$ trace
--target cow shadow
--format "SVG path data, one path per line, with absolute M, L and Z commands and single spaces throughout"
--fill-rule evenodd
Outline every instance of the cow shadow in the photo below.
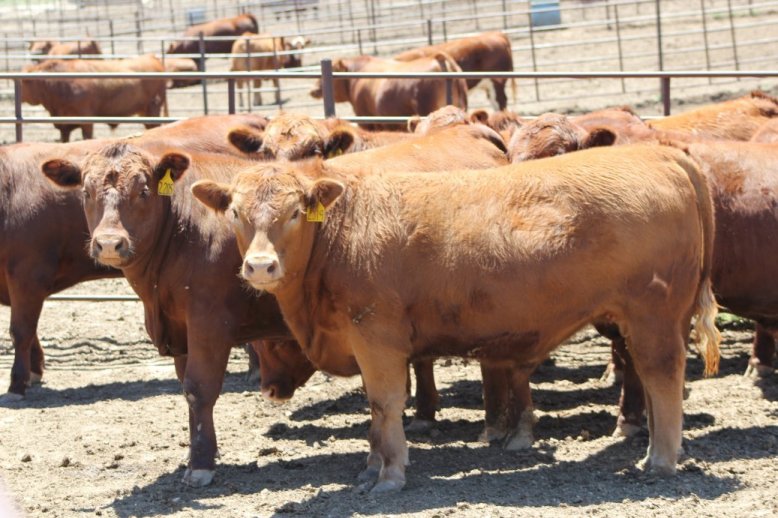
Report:
M 110 506 L 119 517 L 175 514 L 188 509 L 224 510 L 214 499 L 220 496 L 263 493 L 258 499 L 269 499 L 274 515 L 293 513 L 308 515 L 359 513 L 369 515 L 422 512 L 448 507 L 476 513 L 480 504 L 537 508 L 564 505 L 578 507 L 621 502 L 625 499 L 639 501 L 659 497 L 675 499 L 693 495 L 702 500 L 712 500 L 741 488 L 741 482 L 734 476 L 717 476 L 707 471 L 705 465 L 735 460 L 771 457 L 775 455 L 775 442 L 765 443 L 763 436 L 778 437 L 778 426 L 720 429 L 683 442 L 688 456 L 680 461 L 677 476 L 658 478 L 636 469 L 634 465 L 645 451 L 647 439 L 615 442 L 581 460 L 556 461 L 556 447 L 547 445 L 523 452 L 508 452 L 496 447 L 459 444 L 437 448 L 411 443 L 410 454 L 412 465 L 408 470 L 406 487 L 399 497 L 371 497 L 356 485 L 355 478 L 364 463 L 367 444 L 359 452 L 337 453 L 324 452 L 302 458 L 283 458 L 277 451 L 259 459 L 258 463 L 220 464 L 213 485 L 193 490 L 179 483 L 185 468 L 163 475 L 144 487 L 135 487 L 131 493 L 115 500 Z M 310 495 L 297 501 L 273 502 L 273 491 L 301 490 Z

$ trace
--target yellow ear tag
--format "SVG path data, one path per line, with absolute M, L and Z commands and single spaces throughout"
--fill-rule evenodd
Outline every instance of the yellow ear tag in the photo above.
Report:
M 158 194 L 162 196 L 172 196 L 174 191 L 174 182 L 171 176 L 171 169 L 168 168 L 166 171 L 164 176 L 159 180 L 158 187 Z
M 306 212 L 306 220 L 309 222 L 323 222 L 325 218 L 325 208 L 321 202 L 318 202 L 316 207 L 312 209 L 308 209 Z
M 343 150 L 341 148 L 337 148 L 333 150 L 332 150 L 328 153 L 327 158 L 333 158 L 339 156 L 343 154 Z

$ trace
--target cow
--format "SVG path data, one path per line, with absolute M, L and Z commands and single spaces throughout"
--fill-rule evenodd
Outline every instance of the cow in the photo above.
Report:
M 65 56 L 72 55 L 77 56 L 102 55 L 102 51 L 98 43 L 94 40 L 83 40 L 60 43 L 61 42 L 38 40 L 30 43 L 29 52 L 35 56 Z
M 464 72 L 498 72 L 503 71 L 514 72 L 511 44 L 508 36 L 501 32 L 495 31 L 482 33 L 477 35 L 434 45 L 408 50 L 394 56 L 396 60 L 405 61 L 434 56 L 440 52 L 444 52 L 451 56 Z M 491 79 L 492 88 L 486 90 L 490 102 L 496 110 L 504 110 L 507 106 L 507 97 L 505 91 L 506 79 Z M 482 81 L 477 79 L 466 79 L 468 90 L 473 88 Z M 515 80 L 512 80 L 514 103 L 516 98 Z
M 446 80 L 428 78 L 420 79 L 396 79 L 392 78 L 372 79 L 333 79 L 333 94 L 335 102 L 350 102 L 356 116 L 402 116 L 425 115 L 450 103 L 467 110 L 467 86 L 464 79 L 451 79 L 451 103 L 446 100 Z M 334 72 L 435 72 L 462 71 L 451 57 L 444 53 L 438 53 L 433 56 L 424 57 L 408 61 L 398 61 L 365 55 L 334 60 L 332 67 Z M 321 80 L 317 80 L 315 87 L 310 92 L 311 96 L 317 99 L 322 97 Z M 379 125 L 368 123 L 359 123 L 361 127 L 368 129 L 379 129 Z
M 283 112 L 274 117 L 263 130 L 238 126 L 232 129 L 228 135 L 229 141 L 238 149 L 249 156 L 270 160 L 298 160 L 318 156 L 329 158 L 345 153 L 351 153 L 374 148 L 408 139 L 413 136 L 405 133 L 382 131 L 367 131 L 340 119 L 316 120 L 305 114 L 289 112 Z
M 729 101 L 708 105 L 683 113 L 649 121 L 648 125 L 652 128 L 660 130 L 669 130 L 686 132 L 699 137 L 745 141 L 750 139 L 762 125 L 778 115 L 778 99 L 759 91 L 753 91 L 748 95 Z
M 508 164 L 505 145 L 495 131 L 479 125 L 439 128 L 422 137 L 357 153 L 342 155 L 322 163 L 320 173 L 327 175 L 341 175 L 345 173 L 379 169 L 426 171 L 432 172 L 444 169 L 452 163 L 461 168 L 478 169 Z M 267 398 L 274 401 L 285 401 L 292 397 L 295 390 L 304 384 L 317 369 L 308 359 L 295 341 L 284 343 L 251 343 L 260 360 L 261 393 Z M 413 431 L 422 431 L 432 427 L 439 400 L 434 380 L 432 359 L 413 362 L 416 379 L 416 413 L 413 421 L 407 429 Z M 497 397 L 497 390 L 488 390 L 484 395 L 487 407 L 486 425 L 482 438 L 486 440 L 503 439 L 507 433 L 499 415 L 503 409 L 490 403 Z M 319 365 L 323 370 L 330 371 L 326 365 Z M 485 372 L 484 377 L 488 379 L 490 375 Z M 358 370 L 348 374 L 357 375 Z
M 171 43 L 167 50 L 167 54 L 200 54 L 200 47 L 199 38 L 201 34 L 204 38 L 204 53 L 209 54 L 219 53 L 226 54 L 230 52 L 234 43 L 239 36 L 247 32 L 258 33 L 258 26 L 256 18 L 252 14 L 246 13 L 230 18 L 223 18 L 200 24 L 192 25 L 186 29 L 183 36 L 187 38 Z M 205 69 L 201 58 L 195 58 L 200 71 Z M 207 39 L 212 37 L 222 37 L 219 39 Z
M 522 126 L 526 122 L 517 114 L 509 110 L 503 110 L 490 113 L 482 109 L 472 111 L 469 115 L 471 122 L 484 124 L 500 133 L 505 141 L 509 142 L 514 130 Z
M 447 105 L 432 112 L 425 117 L 415 116 L 408 119 L 407 124 L 407 128 L 409 132 L 423 135 L 437 128 L 446 127 L 463 124 L 470 124 L 471 122 L 466 112 L 457 106 Z
M 761 126 L 757 132 L 753 136 L 750 140 L 753 142 L 772 143 L 778 143 L 778 119 L 772 119 Z
M 137 115 L 149 117 L 158 117 L 164 104 L 166 108 L 166 81 L 162 79 L 116 79 L 106 80 L 87 78 L 83 79 L 22 79 L 21 101 L 34 105 L 42 105 L 53 116 L 74 116 L 79 117 L 102 116 L 124 116 Z M 151 54 L 139 57 L 119 60 L 49 60 L 39 64 L 25 67 L 24 71 L 28 73 L 117 72 L 163 72 L 164 68 L 159 60 Z M 79 125 L 54 123 L 60 133 L 62 142 L 68 142 L 71 132 Z M 84 123 L 80 126 L 84 140 L 93 138 L 93 123 Z M 159 124 L 149 123 L 144 127 L 151 128 Z
M 291 164 L 258 165 L 238 175 L 231 184 L 200 181 L 192 187 L 196 197 L 232 223 L 243 258 L 241 274 L 257 291 L 274 294 L 293 334 L 313 363 L 354 355 L 365 384 L 371 410 L 367 467 L 359 476 L 376 494 L 403 488 L 408 454 L 401 419 L 405 398 L 407 361 L 424 356 L 462 355 L 476 357 L 489 364 L 510 368 L 518 391 L 528 386 L 527 374 L 557 345 L 587 323 L 604 319 L 627 331 L 633 361 L 644 383 L 649 403 L 650 443 L 641 467 L 660 475 L 674 474 L 681 440 L 686 333 L 693 315 L 709 375 L 717 371 L 719 336 L 713 323 L 717 308 L 710 284 L 713 220 L 710 192 L 695 163 L 682 151 L 673 147 L 640 146 L 599 148 L 549 159 L 479 171 L 450 171 L 445 174 L 405 173 L 329 176 Z
M 166 72 L 198 72 L 198 68 L 197 64 L 193 59 L 187 58 L 177 58 L 165 56 L 163 63 Z M 168 88 L 180 88 L 198 84 L 201 82 L 196 79 L 174 79 L 169 81 Z
M 44 300 L 50 295 L 85 280 L 120 276 L 119 271 L 95 263 L 84 250 L 84 239 L 88 234 L 80 193 L 65 193 L 53 188 L 38 172 L 39 164 L 47 155 L 55 153 L 71 160 L 77 160 L 103 145 L 103 141 L 87 141 L 70 144 L 28 143 L 0 146 L 0 229 L 0 303 L 11 306 L 10 331 L 14 352 L 14 359 L 8 393 L 1 397 L 5 400 L 18 400 L 24 397 L 27 387 L 41 379 L 44 368 L 44 354 L 37 335 L 37 326 Z
M 232 54 L 230 71 L 277 70 L 281 68 L 298 68 L 302 66 L 301 53 L 302 49 L 310 43 L 309 39 L 298 37 L 288 40 L 283 37 L 274 37 L 269 34 L 257 34 L 250 32 L 246 32 L 236 39 L 231 49 Z M 253 79 L 254 94 L 253 105 L 262 105 L 261 89 L 262 79 Z M 243 89 L 247 81 L 237 80 L 236 84 L 239 89 L 239 105 L 243 108 Z M 280 104 L 279 79 L 273 79 L 273 83 L 276 89 L 276 103 Z M 294 54 L 286 53 L 294 50 Z
M 237 170 L 246 168 L 252 163 L 237 157 L 212 154 L 149 151 L 129 139 L 104 146 L 78 163 L 56 157 L 41 164 L 42 173 L 61 188 L 83 190 L 84 207 L 89 231 L 89 253 L 97 262 L 120 269 L 144 304 L 146 330 L 162 356 L 174 356 L 175 368 L 189 406 L 190 456 L 183 482 L 194 487 L 211 483 L 215 472 L 216 438 L 212 409 L 220 392 L 231 347 L 256 339 L 291 340 L 274 297 L 250 292 L 236 274 L 241 263 L 233 232 L 228 224 L 194 201 L 189 191 L 190 184 L 201 179 L 228 181 Z

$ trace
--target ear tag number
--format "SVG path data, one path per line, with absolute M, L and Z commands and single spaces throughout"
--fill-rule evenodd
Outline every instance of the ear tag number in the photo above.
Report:
M 171 169 L 168 168 L 166 171 L 164 176 L 159 180 L 158 187 L 158 194 L 162 196 L 172 196 L 174 191 L 174 182 L 171 176 Z
M 306 211 L 306 220 L 309 222 L 323 222 L 325 218 L 325 208 L 321 202 L 318 202 L 316 207 Z

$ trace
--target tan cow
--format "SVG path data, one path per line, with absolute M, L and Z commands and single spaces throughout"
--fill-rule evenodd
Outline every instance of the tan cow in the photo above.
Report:
M 52 116 L 117 116 L 121 117 L 135 115 L 151 117 L 157 117 L 166 103 L 166 81 L 162 79 L 116 79 L 104 80 L 91 79 L 66 79 L 22 80 L 22 101 L 34 105 L 42 104 Z M 51 60 L 25 67 L 24 71 L 30 73 L 40 72 L 53 73 L 80 72 L 164 72 L 162 62 L 152 55 L 146 55 L 141 57 L 119 60 Z M 54 123 L 61 133 L 61 142 L 68 142 L 70 133 L 79 125 Z M 80 124 L 84 140 L 93 137 L 93 123 Z M 143 124 L 148 128 L 158 126 L 158 124 Z
M 255 288 L 275 295 L 288 326 L 313 363 L 353 353 L 364 380 L 371 408 L 370 455 L 359 480 L 376 483 L 372 492 L 399 490 L 404 484 L 408 453 L 401 420 L 405 399 L 407 361 L 426 355 L 465 355 L 515 370 L 513 382 L 526 387 L 528 374 L 552 349 L 588 322 L 605 319 L 628 331 L 631 351 L 649 401 L 650 444 L 642 466 L 658 474 L 674 474 L 681 441 L 685 344 L 692 315 L 706 353 L 706 373 L 717 370 L 719 337 L 713 324 L 716 308 L 710 285 L 713 221 L 710 193 L 694 162 L 677 148 L 650 146 L 591 149 L 582 153 L 477 172 L 457 171 L 442 175 L 395 173 L 330 177 L 291 164 L 259 165 L 237 176 L 230 185 L 202 181 L 192 187 L 196 197 L 216 211 L 228 214 L 244 258 L 241 275 Z
M 47 41 L 39 40 L 31 42 L 29 49 L 30 53 L 36 56 L 56 56 L 71 55 L 78 56 L 101 55 L 102 51 L 98 43 L 94 40 L 85 40 L 66 42 L 62 43 L 49 40 Z
M 440 52 L 444 52 L 452 57 L 464 72 L 486 72 L 513 71 L 513 63 L 511 43 L 508 37 L 503 32 L 494 31 L 424 47 L 409 50 L 396 55 L 394 59 L 404 61 L 433 56 Z M 495 109 L 504 110 L 507 106 L 507 98 L 505 91 L 506 79 L 481 80 L 477 79 L 466 79 L 469 90 L 473 88 L 483 81 L 487 85 L 491 80 L 492 88 L 487 88 L 488 99 Z M 512 79 L 513 97 L 515 103 L 516 93 L 516 82 Z
M 708 105 L 683 113 L 651 121 L 647 124 L 652 128 L 662 130 L 683 131 L 698 137 L 737 140 L 745 141 L 750 139 L 762 125 L 778 115 L 778 100 L 760 91 L 754 91 L 749 94 L 740 98 L 720 103 Z
M 233 44 L 231 50 L 231 71 L 242 71 L 275 70 L 282 68 L 297 68 L 302 66 L 301 53 L 287 54 L 286 52 L 292 51 L 299 52 L 311 42 L 308 38 L 296 37 L 288 41 L 283 37 L 274 37 L 270 34 L 257 34 L 250 32 L 245 32 Z M 262 79 L 253 80 L 254 93 L 253 105 L 262 105 L 261 91 Z M 243 108 L 243 89 L 247 81 L 237 80 L 236 84 L 239 89 L 239 105 Z M 273 83 L 276 89 L 276 103 L 280 105 L 279 79 L 273 79 Z
M 452 104 L 467 110 L 467 86 L 464 79 L 451 80 L 452 103 L 446 101 L 446 81 L 439 79 L 402 79 L 384 78 L 382 79 L 334 79 L 333 84 L 333 93 L 335 102 L 350 102 L 356 116 L 401 116 L 426 115 L 448 104 Z M 418 58 L 410 61 L 399 61 L 365 55 L 352 58 L 337 59 L 333 63 L 333 72 L 435 72 L 462 71 L 451 57 L 444 53 L 438 53 L 434 56 Z M 322 97 L 321 81 L 317 80 L 316 86 L 311 90 L 311 96 L 318 99 Z M 361 127 L 368 129 L 378 129 L 380 125 L 368 123 L 360 123 Z
M 773 143 L 778 143 L 778 119 L 772 119 L 761 126 L 751 139 L 752 142 Z
M 235 147 L 250 156 L 271 160 L 286 160 L 293 161 L 318 156 L 328 158 L 342 154 L 366 150 L 408 139 L 413 136 L 407 133 L 372 131 L 364 130 L 340 119 L 316 120 L 305 114 L 284 112 L 274 117 L 263 130 L 254 128 L 236 127 L 229 132 L 228 139 Z

